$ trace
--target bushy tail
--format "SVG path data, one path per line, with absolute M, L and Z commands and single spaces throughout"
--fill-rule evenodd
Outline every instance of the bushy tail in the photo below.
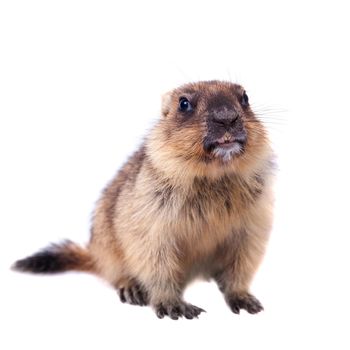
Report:
M 94 272 L 94 265 L 88 250 L 79 246 L 72 242 L 67 240 L 59 244 L 54 244 L 26 258 L 16 261 L 12 267 L 15 270 L 25 272 L 47 274 L 51 274 L 64 272 L 72 270 L 90 272 Z

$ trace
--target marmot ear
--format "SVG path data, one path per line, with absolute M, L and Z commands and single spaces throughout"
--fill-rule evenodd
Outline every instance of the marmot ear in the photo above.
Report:
M 161 107 L 162 116 L 165 117 L 167 116 L 170 110 L 171 104 L 172 91 L 170 91 L 162 95 L 162 109 Z

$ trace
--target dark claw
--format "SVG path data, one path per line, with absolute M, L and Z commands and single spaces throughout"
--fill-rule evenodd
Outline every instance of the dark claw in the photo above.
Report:
M 174 320 L 176 320 L 180 317 L 182 317 L 182 314 L 180 308 L 177 306 L 173 307 L 170 307 L 170 310 L 168 312 L 169 317 Z
M 199 316 L 194 316 L 191 314 L 193 313 L 187 312 L 186 311 L 184 315 L 186 319 L 194 319 L 192 318 L 197 317 Z
M 198 316 L 200 313 L 205 312 L 206 314 L 206 310 L 203 309 L 199 307 L 195 306 L 192 305 L 196 312 L 196 316 Z
M 156 313 L 157 317 L 161 319 L 164 318 L 164 317 L 166 313 L 166 312 L 163 306 L 161 305 L 157 308 Z
M 146 291 L 143 291 L 139 288 L 141 287 L 137 287 L 135 294 L 135 297 L 138 302 L 138 305 L 142 306 L 146 306 L 147 304 L 147 295 Z
M 184 314 L 185 318 L 188 319 L 193 319 L 194 317 L 198 317 L 194 311 L 195 310 L 193 310 L 186 308 Z
M 233 313 L 238 314 L 240 314 L 240 307 L 234 302 L 230 302 L 230 306 Z
M 126 302 L 125 293 L 125 292 L 124 288 L 120 288 L 122 289 L 119 289 L 119 296 L 122 303 L 125 303 Z
M 127 298 L 130 304 L 135 305 L 136 303 L 136 301 L 133 294 L 133 289 L 132 287 L 127 289 L 128 298 Z

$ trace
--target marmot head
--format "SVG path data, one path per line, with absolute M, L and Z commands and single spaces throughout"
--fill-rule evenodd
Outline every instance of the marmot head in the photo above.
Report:
M 164 95 L 162 106 L 162 118 L 150 138 L 151 142 L 158 150 L 152 146 L 152 151 L 160 154 L 152 158 L 162 159 L 164 167 L 166 158 L 184 169 L 183 171 L 196 176 L 203 175 L 213 175 L 222 173 L 226 171 L 237 171 L 245 169 L 266 153 L 268 146 L 267 136 L 263 125 L 256 117 L 250 107 L 246 91 L 239 85 L 228 82 L 216 81 L 206 81 L 202 82 L 186 84 Z

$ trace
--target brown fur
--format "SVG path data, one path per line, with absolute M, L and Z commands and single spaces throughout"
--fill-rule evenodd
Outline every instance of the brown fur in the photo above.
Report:
M 215 279 L 234 313 L 243 308 L 252 313 L 262 310 L 261 304 L 249 293 L 249 285 L 263 256 L 271 227 L 273 202 L 271 186 L 272 168 L 272 154 L 264 127 L 254 115 L 250 108 L 243 108 L 238 102 L 244 90 L 238 85 L 225 82 L 212 81 L 185 85 L 163 96 L 162 117 L 150 133 L 141 147 L 128 161 L 104 191 L 95 211 L 91 239 L 87 249 L 90 259 L 90 270 L 108 281 L 120 290 L 121 300 L 141 305 L 149 303 L 155 308 L 159 317 L 167 315 L 174 319 L 183 315 L 188 318 L 196 317 L 202 310 L 182 301 L 182 292 L 190 280 L 197 276 Z M 247 141 L 243 153 L 226 162 L 203 149 L 203 139 L 209 132 L 208 120 L 211 108 L 218 108 L 228 101 L 239 116 L 247 132 Z M 194 112 L 188 119 L 179 113 L 178 105 L 180 96 L 190 97 L 196 107 Z

